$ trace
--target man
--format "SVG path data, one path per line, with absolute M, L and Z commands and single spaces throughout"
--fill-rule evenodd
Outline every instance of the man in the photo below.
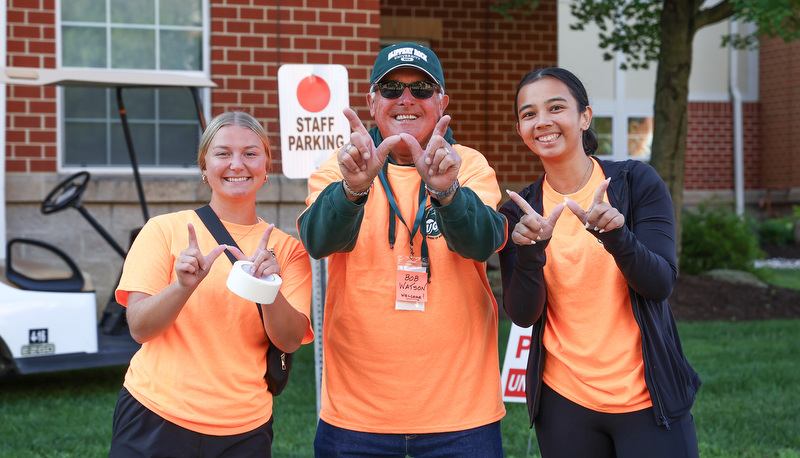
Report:
M 497 305 L 488 284 L 485 261 L 505 244 L 506 220 L 495 209 L 501 197 L 494 171 L 479 152 L 456 143 L 444 112 L 448 103 L 440 61 L 430 49 L 411 42 L 385 47 L 376 57 L 366 101 L 377 126 L 368 131 L 352 109 L 344 109 L 352 129 L 351 140 L 309 177 L 308 207 L 298 220 L 298 233 L 313 258 L 328 257 L 328 279 L 323 331 L 324 362 L 320 420 L 315 441 L 316 456 L 329 456 L 503 456 L 499 420 L 506 414 L 501 395 L 498 350 Z

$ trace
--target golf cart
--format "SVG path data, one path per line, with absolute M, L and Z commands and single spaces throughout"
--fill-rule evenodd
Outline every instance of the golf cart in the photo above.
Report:
M 140 345 L 131 338 L 127 326 L 124 308 L 114 300 L 113 291 L 99 319 L 96 294 L 91 280 L 64 251 L 45 241 L 26 238 L 12 238 L 7 244 L 5 265 L 0 267 L 0 377 L 6 376 L 127 364 Z M 0 83 L 12 85 L 104 87 L 115 89 L 120 118 L 145 222 L 149 217 L 122 95 L 122 89 L 182 87 L 189 89 L 194 99 L 201 131 L 206 128 L 198 88 L 216 87 L 208 78 L 163 73 L 19 68 L 0 68 Z M 82 196 L 90 180 L 90 172 L 82 171 L 65 178 L 47 196 L 41 206 L 42 213 L 50 215 L 71 208 L 75 208 L 124 260 L 126 252 L 82 205 Z M 130 243 L 138 232 L 138 228 L 131 232 Z

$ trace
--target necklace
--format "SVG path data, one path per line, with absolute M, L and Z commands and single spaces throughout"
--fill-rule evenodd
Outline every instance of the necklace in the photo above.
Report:
M 553 187 L 552 183 L 548 182 L 553 190 L 562 195 L 566 195 L 573 194 L 579 190 L 585 183 L 590 174 L 592 168 L 593 162 L 590 158 L 589 163 L 583 177 L 576 187 L 570 192 L 566 193 L 560 191 Z

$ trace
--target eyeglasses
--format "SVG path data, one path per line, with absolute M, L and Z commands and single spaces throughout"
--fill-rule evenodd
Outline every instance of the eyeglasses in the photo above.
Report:
M 390 80 L 388 81 L 382 81 L 374 84 L 379 88 L 381 96 L 388 99 L 395 99 L 400 97 L 406 88 L 410 88 L 411 95 L 418 99 L 427 99 L 432 97 L 434 93 L 440 86 L 432 81 L 417 81 L 410 83 L 405 83 L 398 81 Z

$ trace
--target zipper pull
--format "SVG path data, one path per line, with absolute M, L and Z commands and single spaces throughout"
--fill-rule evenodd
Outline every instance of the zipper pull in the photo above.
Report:
M 286 363 L 285 359 L 286 355 L 285 353 L 282 353 L 280 357 L 281 359 L 281 366 L 282 370 L 286 370 Z

